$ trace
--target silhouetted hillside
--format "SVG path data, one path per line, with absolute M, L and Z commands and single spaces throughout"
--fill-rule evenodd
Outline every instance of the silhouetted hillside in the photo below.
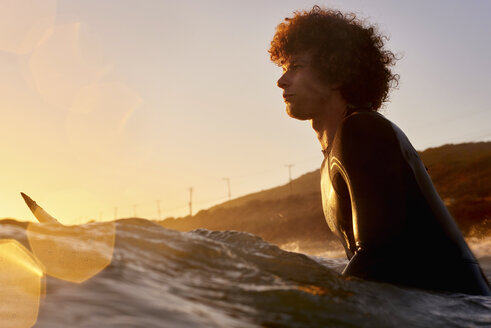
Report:
M 304 196 L 313 193 L 320 193 L 320 171 L 318 170 L 308 173 L 307 173 L 292 181 L 292 188 L 290 191 L 290 185 L 288 184 L 246 195 L 223 203 L 210 208 L 210 210 L 217 208 L 224 208 L 240 206 L 244 205 L 252 201 L 258 200 L 263 201 L 283 199 L 292 196 Z
M 315 243 L 322 246 L 334 239 L 324 220 L 321 202 L 320 187 L 320 172 L 318 170 L 307 174 L 293 181 L 293 190 L 292 194 L 288 184 L 238 198 L 199 212 L 195 216 L 176 219 L 172 218 L 160 222 L 163 226 L 177 230 L 186 231 L 198 228 L 204 228 L 216 230 L 235 230 L 251 232 L 279 245 L 296 241 L 301 245 Z M 483 228 L 491 222 L 491 142 L 479 142 L 444 146 L 428 149 L 419 153 L 439 193 L 465 234 L 480 224 Z
M 420 154 L 439 193 L 464 233 L 468 233 L 472 227 L 478 224 L 483 224 L 487 218 L 489 226 L 491 219 L 491 142 L 481 142 L 479 143 L 468 143 L 453 145 L 446 145 L 436 148 L 430 148 Z

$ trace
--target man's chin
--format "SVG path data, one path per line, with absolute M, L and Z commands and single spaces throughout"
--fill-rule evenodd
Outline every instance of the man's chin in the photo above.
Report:
M 291 107 L 287 106 L 286 111 L 288 116 L 289 116 L 292 118 L 299 120 L 307 120 L 311 119 L 309 116 L 304 113 L 295 111 L 294 110 L 293 111 Z

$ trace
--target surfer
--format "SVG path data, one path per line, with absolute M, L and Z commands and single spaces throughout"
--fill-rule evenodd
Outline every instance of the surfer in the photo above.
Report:
M 397 56 L 384 48 L 384 37 L 373 27 L 356 18 L 354 14 L 347 14 L 314 6 L 311 11 L 299 11 L 278 25 L 269 52 L 273 62 L 283 67 L 284 73 L 276 84 L 282 89 L 288 115 L 298 120 L 310 120 L 325 157 L 321 169 L 321 188 L 324 213 L 328 225 L 344 246 L 349 262 L 342 275 L 424 289 L 482 295 L 491 295 L 489 285 L 479 265 L 454 221 L 436 191 L 418 154 L 402 131 L 394 124 L 377 112 L 388 99 L 389 91 L 397 85 L 399 77 L 391 71 Z

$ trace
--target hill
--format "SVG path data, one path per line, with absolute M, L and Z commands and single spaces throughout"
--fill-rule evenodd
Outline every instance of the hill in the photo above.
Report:
M 281 245 L 293 243 L 304 250 L 312 247 L 318 250 L 327 247 L 334 247 L 334 239 L 324 220 L 321 202 L 320 185 L 320 171 L 316 170 L 300 177 L 292 182 L 292 193 L 288 184 L 238 198 L 199 212 L 195 215 L 181 218 L 170 218 L 158 223 L 165 227 L 182 231 L 204 228 L 215 230 L 238 230 L 256 234 L 268 241 Z M 421 157 L 440 195 L 445 202 L 464 234 L 488 233 L 491 223 L 491 142 L 481 142 L 477 143 L 451 144 L 419 152 Z

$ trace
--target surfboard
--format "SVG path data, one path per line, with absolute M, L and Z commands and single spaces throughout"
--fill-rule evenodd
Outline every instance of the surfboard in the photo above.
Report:
M 60 222 L 49 214 L 33 200 L 28 196 L 25 193 L 21 192 L 21 194 L 24 200 L 29 208 L 36 218 L 40 223 L 56 223 L 60 224 Z

